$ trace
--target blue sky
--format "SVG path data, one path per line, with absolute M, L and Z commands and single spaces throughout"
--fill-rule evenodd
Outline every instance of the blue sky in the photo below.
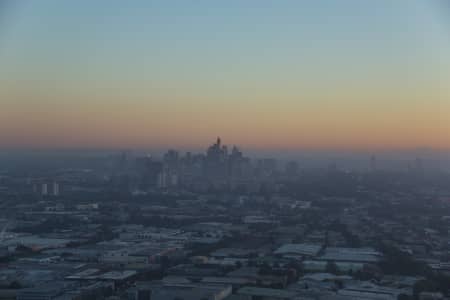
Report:
M 239 128 L 250 128 L 241 141 L 248 141 L 248 136 L 263 135 L 257 130 L 273 122 L 273 145 L 289 145 L 288 133 L 309 129 L 304 134 L 308 145 L 327 146 L 328 132 L 336 126 L 343 128 L 334 135 L 343 134 L 355 125 L 347 121 L 354 116 L 378 115 L 365 125 L 376 134 L 378 145 L 390 144 L 393 137 L 385 138 L 382 133 L 395 125 L 395 117 L 408 123 L 430 121 L 417 115 L 420 110 L 436 115 L 440 123 L 431 125 L 429 130 L 439 134 L 432 140 L 414 141 L 422 146 L 434 145 L 450 126 L 441 122 L 450 108 L 443 96 L 447 90 L 439 90 L 450 78 L 450 12 L 447 1 L 391 0 L 365 1 L 355 0 L 272 1 L 70 1 L 45 0 L 41 1 L 8 1 L 2 6 L 0 38 L 0 91 L 7 108 L 5 115 L 27 115 L 30 104 L 39 106 L 42 112 L 35 112 L 36 124 L 13 122 L 7 128 L 20 128 L 24 135 L 20 140 L 3 133 L 4 143 L 20 143 L 43 132 L 48 135 L 44 140 L 57 145 L 62 133 L 48 134 L 50 125 L 44 125 L 43 119 L 54 119 L 50 124 L 55 127 L 62 121 L 54 116 L 67 115 L 72 123 L 69 130 L 80 137 L 72 143 L 91 143 L 93 139 L 82 139 L 85 128 L 74 123 L 92 106 L 100 117 L 90 125 L 108 128 L 114 125 L 113 118 L 129 118 L 136 115 L 136 124 L 124 120 L 122 125 L 130 130 L 141 130 L 145 126 L 149 127 L 149 139 L 153 137 L 159 143 L 175 142 L 187 124 L 199 123 L 183 134 L 198 134 L 198 142 L 220 130 L 230 135 L 238 134 Z M 204 117 L 218 118 L 219 110 L 231 113 L 241 106 L 242 115 L 238 115 L 236 127 Z M 307 120 L 312 112 L 323 112 L 327 121 L 299 123 L 291 111 L 298 111 L 298 117 Z M 170 139 L 164 139 L 157 133 L 170 125 L 170 117 L 177 117 Z M 108 139 L 109 143 L 128 143 L 138 146 L 143 136 L 137 134 L 134 139 Z M 397 131 L 411 136 L 425 134 L 426 130 L 412 126 Z M 373 122 L 386 116 L 390 123 L 379 132 Z M 144 110 L 156 121 L 148 123 L 140 113 Z M 357 144 L 359 132 L 347 142 Z M 203 129 L 204 122 L 210 124 L 211 132 Z M 124 109 L 128 113 L 118 116 L 117 110 Z M 265 146 L 259 138 L 251 143 Z M 32 131 L 35 126 L 42 127 L 38 134 Z M 323 134 L 323 141 L 310 136 Z M 104 116 L 100 113 L 109 109 L 110 113 Z M 269 112 L 277 112 L 279 116 L 272 117 Z M 392 104 L 395 113 L 390 114 Z

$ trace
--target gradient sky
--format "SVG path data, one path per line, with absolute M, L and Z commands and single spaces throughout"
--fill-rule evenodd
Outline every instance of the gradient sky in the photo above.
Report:
M 386 149 L 426 147 L 450 150 L 450 6 L 446 0 L 393 0 L 236 1 L 187 0 L 181 1 L 79 1 L 6 1 L 0 3 L 0 147 L 115 147 L 146 148 L 172 146 L 189 148 L 208 144 L 219 134 L 228 142 L 251 148 L 292 149 Z

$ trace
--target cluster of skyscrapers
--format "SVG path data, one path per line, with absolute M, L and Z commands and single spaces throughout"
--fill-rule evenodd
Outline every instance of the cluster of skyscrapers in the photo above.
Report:
M 180 156 L 178 152 L 174 150 L 170 150 L 163 156 L 160 173 L 158 173 L 157 182 L 158 187 L 168 187 L 180 185 L 194 185 L 201 182 L 214 185 L 237 184 L 251 178 L 251 168 L 250 159 L 243 156 L 242 152 L 234 145 L 230 151 L 226 145 L 222 144 L 221 139 L 217 137 L 217 141 L 207 149 L 206 154 L 194 154 L 187 152 L 184 156 Z
M 140 187 L 148 187 L 167 188 L 186 187 L 203 189 L 211 187 L 235 187 L 245 185 L 247 186 L 265 181 L 270 181 L 277 169 L 277 163 L 275 159 L 264 159 L 252 160 L 244 155 L 238 147 L 234 146 L 230 149 L 227 145 L 223 144 L 219 137 L 215 142 L 207 148 L 204 153 L 195 153 L 187 152 L 182 155 L 176 150 L 171 149 L 166 152 L 161 159 L 155 159 L 151 156 L 141 157 L 136 159 L 135 175 Z M 298 168 L 297 163 L 290 163 L 290 173 L 295 174 Z
M 43 196 L 59 196 L 60 194 L 60 190 L 59 183 L 55 182 L 51 182 L 44 181 L 37 183 L 33 183 L 33 192 L 39 194 Z

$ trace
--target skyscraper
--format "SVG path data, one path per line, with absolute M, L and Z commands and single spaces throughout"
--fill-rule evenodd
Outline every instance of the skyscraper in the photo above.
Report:
M 377 163 L 375 155 L 372 155 L 370 159 L 370 172 L 375 172 L 377 169 Z
M 48 195 L 48 187 L 47 183 L 43 183 L 41 187 L 41 195 L 45 196 Z
M 55 196 L 59 196 L 60 191 L 59 188 L 59 184 L 57 182 L 53 182 L 53 186 L 52 195 Z

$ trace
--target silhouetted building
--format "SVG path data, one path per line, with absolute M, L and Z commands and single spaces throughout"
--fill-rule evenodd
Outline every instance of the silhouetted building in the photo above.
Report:
M 46 196 L 48 195 L 48 187 L 47 183 L 43 183 L 41 187 L 41 195 Z
M 377 161 L 375 155 L 372 155 L 370 159 L 370 172 L 375 172 L 377 169 Z
M 53 186 L 52 195 L 55 196 L 59 196 L 60 192 L 59 184 L 57 182 L 53 182 Z
M 291 161 L 286 164 L 286 175 L 290 177 L 294 177 L 298 175 L 299 171 L 299 166 L 297 162 L 295 161 Z

